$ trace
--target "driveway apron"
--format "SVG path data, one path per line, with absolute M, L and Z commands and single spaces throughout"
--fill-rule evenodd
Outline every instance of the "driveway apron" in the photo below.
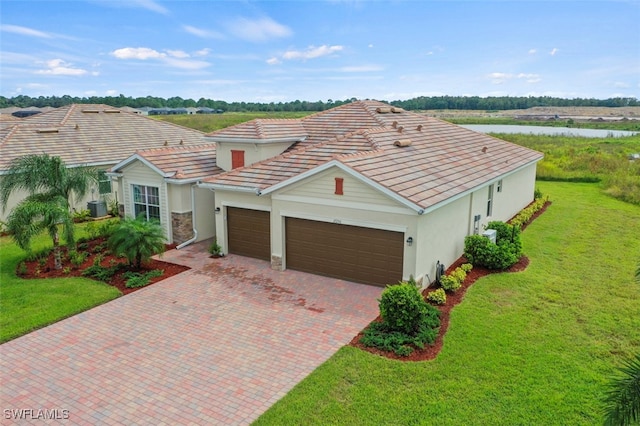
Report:
M 380 288 L 293 271 L 273 271 L 267 262 L 233 255 L 212 260 L 206 252 L 206 242 L 165 253 L 162 260 L 188 265 L 191 270 L 6 343 L 0 346 L 0 398 L 3 424 L 34 424 L 51 417 L 67 424 L 249 424 L 351 339 L 377 315 Z

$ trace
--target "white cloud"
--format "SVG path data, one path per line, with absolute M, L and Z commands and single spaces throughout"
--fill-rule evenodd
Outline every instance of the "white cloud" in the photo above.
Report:
M 183 25 L 183 30 L 187 32 L 198 37 L 205 38 L 214 38 L 221 39 L 225 37 L 222 34 L 214 31 L 208 30 L 203 29 L 188 25 Z
M 41 31 L 26 27 L 14 25 L 6 25 L 2 24 L 4 25 L 0 25 L 0 31 L 13 33 L 27 36 L 43 38 L 52 38 L 52 35 Z
M 227 27 L 229 31 L 237 37 L 252 42 L 263 42 L 271 39 L 287 37 L 293 34 L 292 33 L 291 29 L 267 17 L 254 20 L 243 18 L 239 18 L 229 23 Z
M 115 50 L 110 53 L 115 57 L 119 59 L 140 59 L 138 60 L 157 59 L 166 57 L 166 54 L 157 51 L 149 48 L 136 48 L 128 47 Z
M 179 58 L 187 58 L 191 56 L 187 53 L 181 50 L 166 50 L 167 54 L 172 57 Z
M 298 59 L 306 60 L 307 59 L 312 59 L 333 54 L 333 53 L 338 52 L 343 50 L 343 46 L 339 45 L 327 46 L 328 45 L 323 45 L 318 47 L 313 46 L 309 46 L 306 50 L 301 51 L 297 50 L 290 50 L 285 52 L 282 56 L 282 58 L 287 60 Z
M 115 50 L 110 54 L 119 59 L 154 60 L 158 60 L 170 66 L 181 69 L 194 70 L 200 69 L 208 67 L 210 63 L 204 61 L 194 60 L 190 60 L 191 55 L 181 50 L 167 50 L 164 52 L 160 52 L 151 48 L 141 47 L 136 48 L 128 47 Z
M 76 68 L 71 67 L 71 64 L 66 62 L 61 59 L 53 59 L 46 62 L 47 69 L 39 70 L 35 71 L 36 74 L 47 75 L 79 76 L 83 75 L 88 74 L 87 70 Z M 96 73 L 92 73 L 92 75 L 97 75 Z
M 169 11 L 163 6 L 152 0 L 132 0 L 134 1 L 128 0 L 135 6 L 149 10 L 155 12 L 163 14 L 169 14 Z
M 541 81 L 539 74 L 525 73 L 514 74 L 508 73 L 495 72 L 488 75 L 487 77 L 491 80 L 493 84 L 501 84 L 509 80 L 516 79 L 524 79 L 528 83 L 536 83 Z
M 274 57 L 270 58 L 265 62 L 270 65 L 276 65 L 281 63 L 281 62 L 278 58 Z
M 98 4 L 109 7 L 120 8 L 139 8 L 166 15 L 170 14 L 169 10 L 157 2 L 153 0 L 129 0 L 125 1 L 103 0 L 94 0 L 91 2 Z
M 555 56 L 556 54 L 559 50 L 560 49 L 554 48 L 548 53 L 552 56 Z
M 537 49 L 533 48 L 534 49 L 531 49 L 527 52 L 530 54 L 535 54 L 537 53 Z
M 203 48 L 203 49 L 197 51 L 192 55 L 199 57 L 207 56 L 211 53 L 211 49 L 207 48 Z

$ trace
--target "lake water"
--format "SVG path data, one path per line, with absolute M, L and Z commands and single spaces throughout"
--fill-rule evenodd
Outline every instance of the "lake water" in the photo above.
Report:
M 516 133 L 529 134 L 577 136 L 598 138 L 631 136 L 640 133 L 640 132 L 614 130 L 592 129 L 582 129 L 563 127 L 533 126 L 520 125 L 492 125 L 474 124 L 460 126 L 475 131 L 483 133 Z

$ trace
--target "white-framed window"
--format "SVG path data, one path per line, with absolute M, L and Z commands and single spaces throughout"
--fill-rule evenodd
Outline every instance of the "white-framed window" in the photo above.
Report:
M 487 217 L 492 217 L 493 199 L 494 186 L 492 183 L 488 188 L 487 210 Z
M 147 221 L 154 220 L 160 221 L 160 211 L 159 188 L 155 187 L 134 184 L 132 187 L 133 197 L 134 213 L 135 217 L 143 213 Z
M 105 171 L 99 171 L 98 174 L 98 184 L 99 194 L 101 195 L 106 194 L 110 194 L 112 191 L 112 186 L 111 177 L 107 176 Z
M 501 180 L 500 179 L 497 183 L 496 188 L 497 192 L 500 193 L 502 192 L 503 185 L 503 181 Z

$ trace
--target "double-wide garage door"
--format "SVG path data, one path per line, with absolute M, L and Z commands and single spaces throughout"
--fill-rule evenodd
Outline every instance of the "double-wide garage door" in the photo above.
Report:
M 286 266 L 291 269 L 358 282 L 382 286 L 396 283 L 402 279 L 403 263 L 404 233 L 362 227 L 292 218 L 286 218 Z

